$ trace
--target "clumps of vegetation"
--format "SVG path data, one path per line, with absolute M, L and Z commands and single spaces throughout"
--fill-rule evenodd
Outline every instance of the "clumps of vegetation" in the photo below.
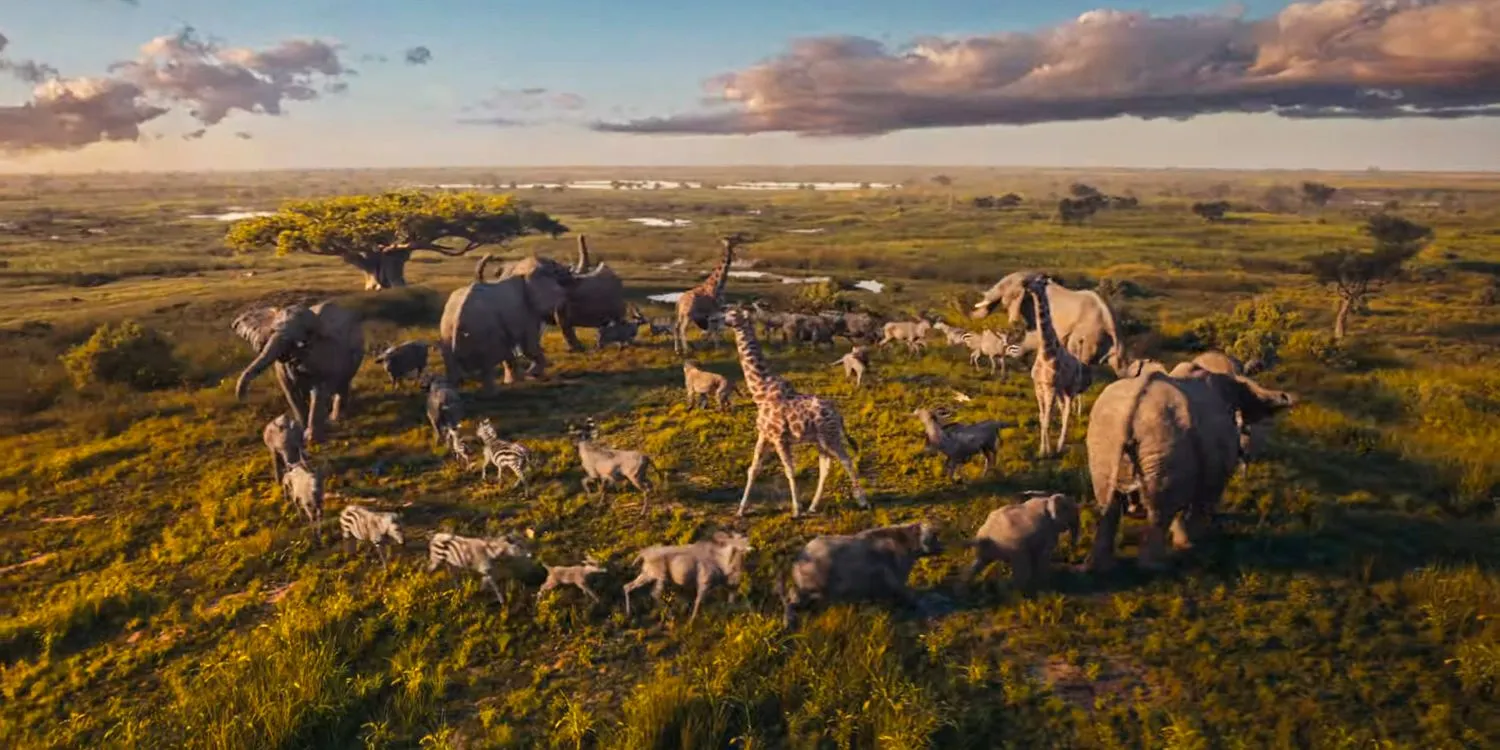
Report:
M 1288 333 L 1299 325 L 1301 316 L 1276 303 L 1260 298 L 1238 304 L 1229 314 L 1218 314 L 1196 320 L 1190 326 L 1188 344 L 1204 348 L 1222 350 L 1244 361 L 1259 359 L 1267 363 L 1274 362 L 1287 341 Z
M 75 387 L 81 390 L 96 384 L 124 385 L 136 390 L 145 391 L 168 387 L 179 382 L 183 369 L 173 350 L 171 342 L 153 329 L 146 328 L 131 319 L 115 324 L 102 324 L 86 342 L 74 347 L 63 355 L 62 362 Z
M 1341 249 L 1309 256 L 1306 260 L 1310 272 L 1317 281 L 1330 287 L 1339 298 L 1339 305 L 1334 324 L 1333 337 L 1340 340 L 1346 335 L 1348 318 L 1355 312 L 1366 308 L 1368 297 L 1401 274 L 1404 264 L 1416 255 L 1433 236 L 1432 229 L 1397 216 L 1380 214 L 1370 218 L 1363 231 L 1374 239 L 1375 249 L 1369 252 Z
M 1023 202 L 1023 198 L 1019 194 L 1013 192 L 1000 196 L 979 196 L 972 199 L 973 208 L 1003 210 L 1020 206 Z
M 1327 205 L 1339 189 L 1323 183 L 1307 181 L 1301 184 L 1301 194 L 1303 203 L 1321 208 Z
M 1197 202 L 1192 205 L 1190 210 L 1196 215 L 1208 222 L 1218 222 L 1223 221 L 1231 206 L 1228 201 L 1220 200 L 1208 202 Z
M 1071 197 L 1066 197 L 1060 200 L 1058 206 L 1058 218 L 1062 224 L 1081 224 L 1098 212 L 1105 209 L 1122 210 L 1133 209 L 1139 207 L 1139 200 L 1133 196 L 1115 196 L 1107 195 L 1090 185 L 1083 183 L 1073 183 L 1069 189 Z

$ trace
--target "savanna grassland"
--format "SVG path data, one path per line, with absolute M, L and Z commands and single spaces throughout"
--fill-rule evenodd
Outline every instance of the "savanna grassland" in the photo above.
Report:
M 947 170 L 952 186 L 932 183 L 933 169 L 599 170 L 13 177 L 0 183 L 0 376 L 0 744 L 9 747 L 819 747 L 1472 748 L 1500 746 L 1500 305 L 1500 178 L 1478 175 L 1345 175 Z M 754 411 L 741 384 L 729 412 L 690 411 L 682 401 L 680 360 L 663 339 L 618 352 L 567 353 L 555 328 L 548 331 L 549 377 L 466 396 L 470 417 L 487 416 L 540 455 L 531 498 L 481 482 L 433 449 L 415 385 L 391 389 L 368 355 L 348 417 L 314 453 L 334 491 L 319 542 L 277 496 L 259 431 L 285 404 L 268 377 L 237 403 L 232 382 L 253 355 L 228 322 L 251 303 L 337 299 L 364 312 L 370 347 L 407 338 L 433 339 L 444 298 L 471 278 L 475 259 L 416 255 L 404 289 L 360 293 L 356 271 L 329 258 L 234 253 L 224 248 L 225 224 L 189 215 L 274 207 L 285 197 L 376 191 L 403 183 L 632 178 L 906 181 L 900 190 L 737 192 L 717 189 L 517 192 L 573 228 L 564 238 L 525 238 L 498 252 L 572 258 L 576 233 L 625 277 L 630 297 L 652 318 L 671 314 L 645 298 L 694 285 L 718 257 L 717 233 L 749 232 L 755 271 L 834 277 L 829 285 L 731 278 L 728 296 L 817 309 L 841 303 L 900 317 L 925 312 L 957 322 L 983 289 L 1013 269 L 1046 268 L 1068 286 L 1106 291 L 1125 322 L 1129 353 L 1174 363 L 1210 346 L 1280 360 L 1260 381 L 1298 394 L 1302 403 L 1276 420 L 1267 455 L 1229 485 L 1220 533 L 1160 575 L 1137 570 L 1129 521 L 1119 569 L 1098 577 L 1060 568 L 1050 587 L 1030 596 L 1010 590 L 1002 570 L 964 590 L 965 540 L 992 510 L 1031 488 L 1090 496 L 1081 424 L 1061 459 L 1036 460 L 1036 411 L 1027 374 L 993 378 L 935 339 L 925 355 L 878 351 L 864 390 L 843 381 L 833 351 L 771 345 L 772 364 L 798 388 L 835 399 L 847 421 L 874 510 L 858 511 L 841 481 L 818 515 L 792 520 L 778 469 L 763 470 L 748 518 L 733 517 L 754 438 Z M 772 585 L 811 536 L 919 519 L 939 524 L 947 549 L 913 571 L 926 615 L 875 604 L 831 607 L 784 630 Z M 754 546 L 739 599 L 712 594 L 692 626 L 682 591 L 624 617 L 619 591 L 641 546 L 692 541 L 720 527 L 746 530 Z M 1369 247 L 1360 225 L 1390 200 L 1389 210 L 1433 228 L 1436 237 L 1334 342 L 1328 337 L 1336 301 L 1304 271 L 1303 256 L 1340 247 Z M 611 569 L 594 581 L 602 606 L 569 589 L 535 600 L 537 570 L 512 569 L 501 609 L 475 576 L 425 572 L 425 536 L 440 529 L 468 534 L 531 529 L 540 560 L 567 565 L 593 554 Z M 172 355 L 139 387 L 73 381 L 60 359 L 102 324 L 130 320 L 164 337 Z M 669 476 L 645 518 L 633 492 L 586 496 L 565 421 L 595 416 L 603 443 L 649 451 Z M 998 471 L 954 485 L 942 479 L 911 409 L 950 404 L 960 420 L 1007 419 Z M 408 540 L 389 567 L 335 544 L 337 507 L 352 496 L 401 513 Z M 1056 201 L 1076 180 L 1140 199 L 1140 208 L 1103 211 L 1079 227 L 1056 222 Z M 1306 178 L 1342 188 L 1328 207 L 1270 206 Z M 697 350 L 704 367 L 742 380 L 731 346 Z M 1188 211 L 1191 202 L 1223 198 L 1232 204 L 1227 221 L 1208 223 Z M 1007 211 L 973 208 L 969 199 L 1016 191 L 1026 202 Z M 1093 535 L 1089 519 L 1079 545 L 1060 547 L 1058 564 L 1081 562 Z M 688 218 L 688 228 L 640 227 L 636 217 Z M 798 483 L 805 500 L 816 476 L 805 448 Z M 887 284 L 879 295 L 847 287 L 867 278 Z

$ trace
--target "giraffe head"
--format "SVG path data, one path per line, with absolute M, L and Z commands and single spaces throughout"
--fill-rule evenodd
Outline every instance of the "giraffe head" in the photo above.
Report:
M 1036 273 L 1027 278 L 1025 284 L 1027 290 L 1037 294 L 1041 294 L 1045 293 L 1046 288 L 1051 282 L 1050 277 L 1044 273 Z
M 727 307 L 721 312 L 724 325 L 735 329 L 739 329 L 749 324 L 750 317 L 747 311 L 742 307 L 737 305 Z

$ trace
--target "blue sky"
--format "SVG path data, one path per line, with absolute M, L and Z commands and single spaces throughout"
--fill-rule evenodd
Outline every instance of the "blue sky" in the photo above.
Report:
M 777 56 L 797 37 L 856 34 L 896 45 L 927 35 L 963 36 L 1038 29 L 1069 22 L 1090 9 L 1110 7 L 1162 15 L 1221 12 L 1225 6 L 1183 2 L 908 0 L 760 0 L 756 3 L 552 0 L 544 3 L 501 0 L 260 0 L 254 3 L 213 0 L 0 0 L 0 30 L 9 40 L 6 57 L 47 62 L 66 76 L 102 76 L 113 62 L 134 57 L 140 44 L 187 24 L 226 46 L 261 49 L 298 36 L 337 40 L 343 62 L 359 71 L 344 94 L 288 104 L 282 117 L 235 112 L 197 141 L 177 137 L 198 127 L 181 110 L 146 124 L 147 133 L 169 133 L 161 141 L 92 145 L 76 151 L 0 159 L 6 170 L 121 168 L 598 164 L 903 163 L 1062 165 L 1500 169 L 1500 119 L 1289 120 L 1269 115 L 1206 115 L 1184 122 L 1119 118 L 1099 121 L 906 130 L 871 138 L 806 138 L 793 135 L 640 135 L 591 132 L 581 125 L 587 120 L 668 115 L 700 109 L 704 79 Z M 555 113 L 575 121 L 521 128 L 457 124 L 456 119 L 495 90 L 534 87 L 577 94 L 587 103 L 580 111 Z M 0 82 L 0 107 L 27 101 L 30 84 Z M 419 44 L 433 51 L 431 63 L 419 66 L 401 63 L 402 51 Z M 1285 5 L 1256 0 L 1239 4 L 1248 16 L 1263 18 Z M 378 53 L 391 59 L 384 64 L 361 58 Z

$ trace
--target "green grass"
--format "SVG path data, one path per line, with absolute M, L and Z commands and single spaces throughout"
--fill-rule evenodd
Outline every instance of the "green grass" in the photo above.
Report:
M 355 272 L 327 259 L 235 255 L 221 250 L 223 226 L 182 217 L 226 206 L 271 207 L 280 197 L 386 186 L 398 175 L 329 173 L 304 176 L 88 177 L 0 182 L 0 222 L 37 216 L 109 233 L 0 234 L 0 349 L 9 361 L 0 385 L 0 744 L 11 747 L 1149 747 L 1469 748 L 1500 745 L 1500 529 L 1493 514 L 1500 489 L 1500 329 L 1478 295 L 1500 270 L 1499 181 L 1479 176 L 1350 175 L 1333 181 L 1364 196 L 1458 194 L 1466 212 L 1411 211 L 1439 233 L 1416 275 L 1376 296 L 1339 356 L 1287 344 L 1267 382 L 1300 394 L 1304 403 L 1277 421 L 1268 456 L 1228 488 L 1224 533 L 1157 576 L 1131 566 L 1099 578 L 1059 569 L 1050 588 L 1024 597 L 997 578 L 966 590 L 957 579 L 969 560 L 958 543 L 1023 489 L 1090 495 L 1080 424 L 1061 460 L 1036 461 L 1036 413 L 1027 376 L 995 381 L 935 342 L 926 356 L 879 352 L 863 391 L 844 382 L 833 352 L 771 346 L 772 363 L 800 389 L 834 398 L 861 448 L 857 460 L 875 509 L 858 511 L 841 481 L 819 515 L 793 521 L 778 469 L 763 470 L 748 520 L 733 518 L 755 432 L 743 385 L 728 413 L 690 412 L 682 402 L 680 360 L 660 341 L 618 354 L 569 354 L 551 332 L 552 376 L 470 399 L 470 408 L 531 445 L 541 459 L 531 498 L 501 492 L 435 456 L 414 388 L 390 389 L 370 362 L 358 378 L 351 417 L 314 456 L 331 474 L 328 518 L 350 496 L 402 513 L 409 541 L 390 568 L 335 545 L 331 520 L 318 544 L 272 489 L 259 429 L 283 407 L 268 378 L 237 404 L 231 380 L 252 355 L 227 322 L 254 300 L 335 297 L 366 312 L 371 342 L 434 335 L 440 301 L 472 274 L 473 259 L 422 259 L 407 270 L 415 289 L 364 295 Z M 1225 180 L 1235 201 L 1250 201 L 1285 175 L 1115 173 L 1096 176 L 1101 189 L 1139 194 L 1145 206 L 1068 228 L 1049 221 L 1045 196 L 1088 174 L 947 170 L 962 195 L 1018 190 L 1032 201 L 1015 211 L 944 210 L 947 195 L 928 187 L 872 194 L 574 191 L 525 195 L 586 235 L 652 317 L 670 314 L 644 297 L 694 284 L 717 253 L 712 231 L 751 231 L 757 270 L 888 282 L 888 294 L 841 291 L 844 299 L 893 313 L 927 310 L 956 320 L 983 288 L 1016 267 L 1047 267 L 1072 285 L 1129 280 L 1130 351 L 1172 362 L 1191 356 L 1191 334 L 1243 301 L 1274 302 L 1296 317 L 1275 335 L 1316 342 L 1331 323 L 1332 301 L 1296 269 L 1303 254 L 1362 241 L 1353 209 L 1303 215 L 1234 212 L 1244 222 L 1207 226 L 1186 211 L 1196 191 Z M 784 630 L 772 586 L 810 537 L 918 519 L 937 522 L 949 550 L 918 565 L 912 583 L 938 613 L 928 618 L 877 604 L 832 607 Z M 618 595 L 640 546 L 690 541 L 721 526 L 746 530 L 755 548 L 736 603 L 715 591 L 690 627 L 683 591 L 626 619 Z M 512 570 L 503 610 L 472 576 L 424 572 L 426 533 L 528 530 L 544 562 L 606 561 L 599 607 L 572 590 L 534 601 L 537 570 Z M 127 318 L 166 334 L 182 364 L 180 385 L 147 393 L 71 385 L 58 358 L 101 324 Z M 645 518 L 633 493 L 585 496 L 564 422 L 596 417 L 604 442 L 650 451 L 669 477 Z M 962 420 L 1007 419 L 998 472 L 955 485 L 942 480 L 911 409 L 953 403 Z M 710 179 L 816 179 L 840 172 L 808 170 L 683 173 Z M 793 299 L 797 286 L 732 278 L 730 296 Z M 730 346 L 694 352 L 705 367 L 742 380 Z M 625 218 L 671 215 L 700 222 L 688 230 L 642 229 Z M 572 240 L 531 239 L 515 245 L 571 259 Z M 852 170 L 848 179 L 911 179 L 923 170 Z M 1058 564 L 1080 562 L 1092 539 L 1088 523 L 1078 546 L 1059 550 Z M 816 479 L 805 449 L 798 484 L 805 502 Z M 515 179 L 599 176 L 556 169 Z M 466 181 L 459 173 L 398 179 Z M 686 257 L 686 271 L 659 266 Z

